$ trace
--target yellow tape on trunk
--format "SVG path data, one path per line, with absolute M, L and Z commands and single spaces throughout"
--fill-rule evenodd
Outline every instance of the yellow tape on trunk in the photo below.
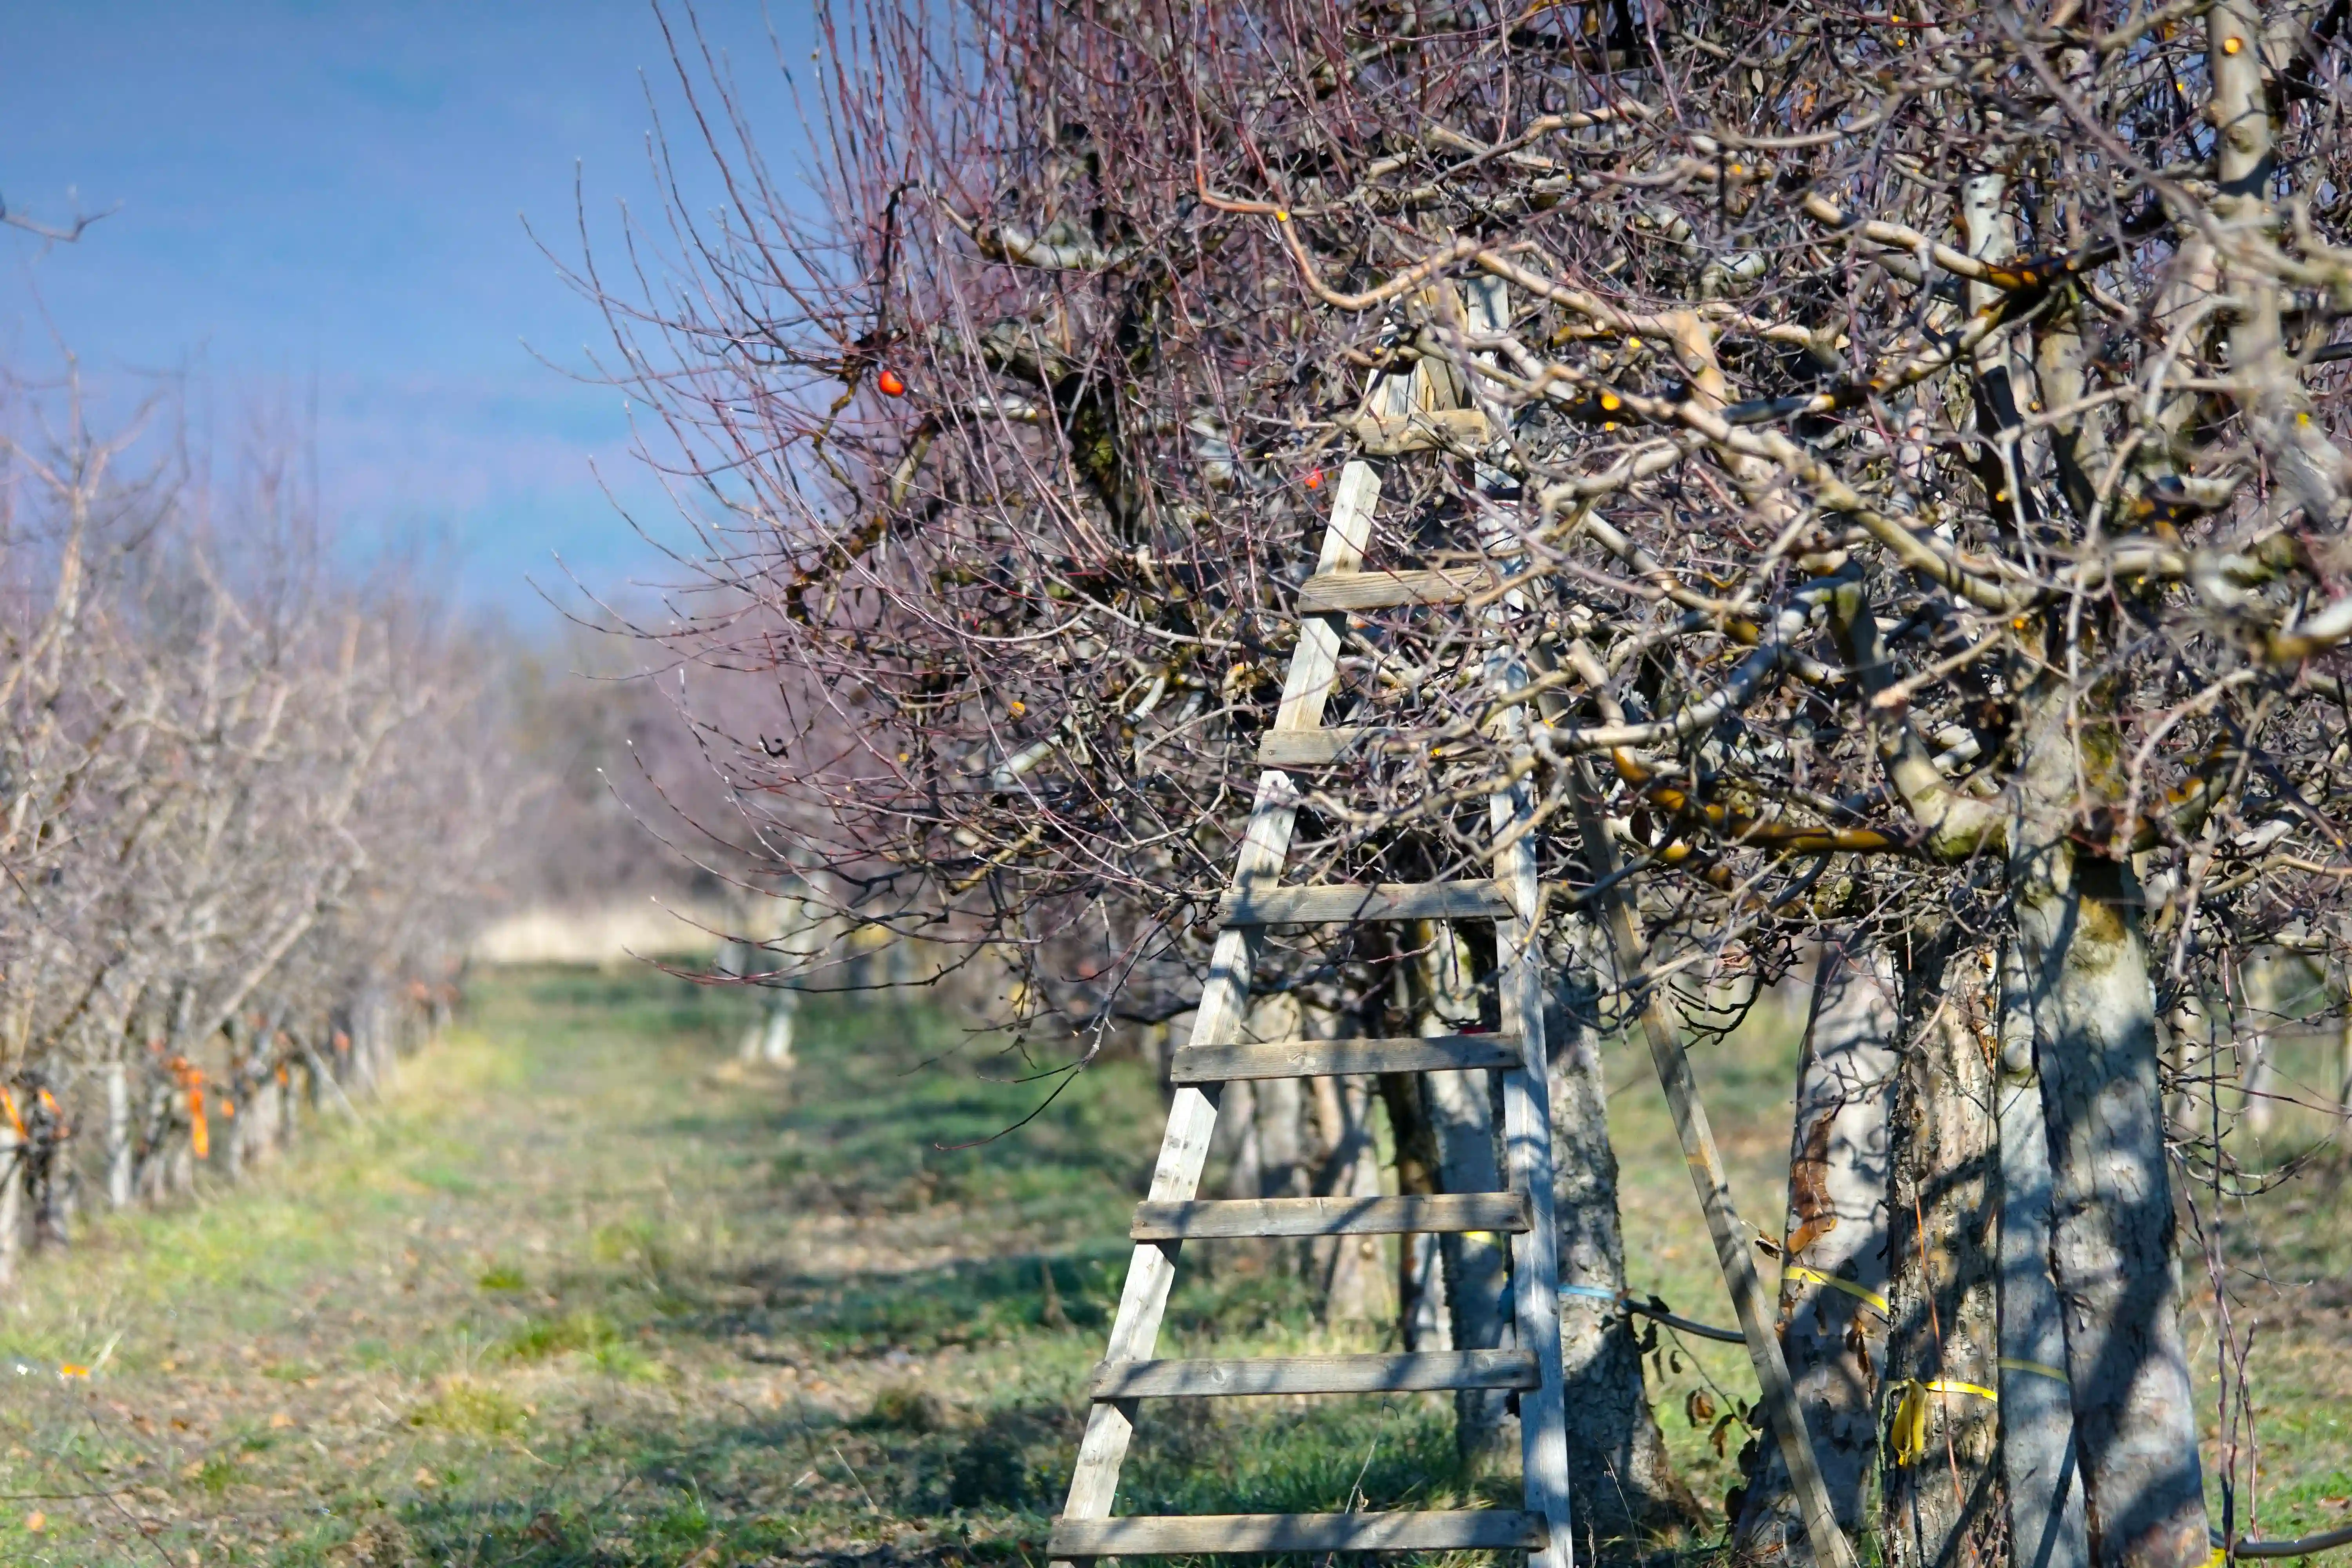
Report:
M 1786 1276 L 1818 1284 L 1838 1290 L 1864 1301 L 1883 1316 L 1890 1314 L 1889 1303 L 1885 1298 L 1855 1283 L 1802 1265 L 1787 1264 L 1783 1271 Z
M 1985 1386 L 1957 1380 L 1937 1379 L 1923 1381 L 1908 1380 L 1898 1385 L 1904 1390 L 1893 1422 L 1894 1462 L 1906 1467 L 1923 1456 L 1927 1447 L 1927 1395 L 1931 1394 L 1967 1394 L 1998 1403 L 1998 1392 Z
M 2042 1377 L 2071 1386 L 2071 1379 L 2065 1371 L 2049 1364 L 2021 1358 L 2002 1357 L 1999 1359 L 1998 1365 L 2000 1370 L 2017 1372 Z

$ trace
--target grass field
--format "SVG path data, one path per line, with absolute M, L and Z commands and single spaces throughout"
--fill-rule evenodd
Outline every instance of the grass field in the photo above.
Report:
M 1104 1063 L 1027 1126 L 987 1142 L 1035 1106 L 1044 1086 L 934 1012 L 880 1004 L 812 1005 L 803 1015 L 803 1063 L 788 1077 L 748 1074 L 728 1060 L 738 1003 L 656 975 L 533 972 L 486 981 L 457 1030 L 406 1067 L 396 1091 L 295 1161 L 178 1211 L 94 1226 L 73 1255 L 37 1260 L 0 1323 L 0 1351 L 16 1357 L 0 1415 L 0 1560 L 12 1563 L 694 1564 L 830 1560 L 1043 1563 L 1039 1546 L 1063 1482 L 1126 1251 L 1119 1239 L 1157 1139 L 1158 1097 L 1139 1063 Z M 2263 1534 L 2342 1523 L 2352 1507 L 2352 1227 L 2330 1173 L 2228 1213 L 2238 1333 L 2257 1327 Z M 1148 1405 L 1121 1511 L 1286 1510 L 1458 1500 L 1448 1408 L 1434 1397 Z M 1633 1282 L 1695 1317 L 1729 1319 L 1644 1058 L 1609 1053 Z M 1775 1016 L 1699 1063 L 1746 1214 L 1768 1226 L 1779 1206 L 1790 1066 L 1788 1019 Z M 1192 1252 L 1169 1323 L 1176 1345 L 1265 1351 L 1337 1345 L 1297 1286 L 1242 1253 Z M 1690 1387 L 1752 1388 L 1737 1348 L 1699 1344 L 1661 1357 L 1656 1393 L 1670 1442 L 1702 1497 L 1720 1497 L 1729 1470 L 1678 1413 Z M 2212 1314 L 2200 1287 L 2189 1321 L 2200 1378 L 2213 1369 Z

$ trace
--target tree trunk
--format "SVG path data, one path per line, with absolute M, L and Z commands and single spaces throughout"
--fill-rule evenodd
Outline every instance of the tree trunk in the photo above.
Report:
M 1448 1193 L 1492 1192 L 1503 1188 L 1489 1072 L 1474 1071 L 1420 1074 L 1421 1094 L 1438 1156 L 1437 1189 Z M 1439 1237 L 1452 1345 L 1458 1349 L 1500 1348 L 1509 1343 L 1508 1255 L 1501 1237 L 1488 1233 L 1447 1233 Z M 1470 947 L 1449 923 L 1433 921 L 1422 925 L 1422 948 L 1416 958 L 1416 1032 L 1424 1036 L 1447 1035 L 1479 1026 L 1485 1011 Z M 1517 1449 L 1507 1390 L 1466 1389 L 1456 1392 L 1457 1439 L 1465 1471 L 1477 1476 L 1503 1465 Z
M 1303 1090 L 1299 1080 L 1277 1079 L 1236 1082 L 1227 1088 L 1219 1113 L 1220 1129 L 1230 1127 L 1228 1194 L 1235 1199 L 1306 1196 L 1307 1176 L 1302 1163 Z M 1298 1038 L 1301 1010 L 1296 998 L 1285 993 L 1255 998 L 1249 1005 L 1244 1027 L 1247 1038 L 1264 1043 Z M 1236 1256 L 1247 1257 L 1287 1273 L 1296 1272 L 1306 1249 L 1301 1244 L 1243 1242 L 1228 1244 Z
M 2352 994 L 2347 994 L 2345 1015 L 2337 1023 L 2337 1058 L 2336 1068 L 2337 1109 L 2336 1135 L 2339 1155 L 2352 1161 Z M 2347 993 L 2352 993 L 2352 986 L 2347 986 Z
M 340 1080 L 347 1089 L 347 1096 L 365 1093 L 373 1087 L 373 1040 L 378 1013 L 373 995 L 362 995 L 355 1000 L 350 1010 L 348 1033 L 349 1047 L 340 1063 Z
M 2051 1176 L 2039 1076 L 2034 1065 L 2034 1026 L 2020 957 L 2013 943 L 2003 948 L 2000 981 L 2000 1095 L 1999 1122 L 2001 1186 L 2000 1317 L 2001 1452 L 2010 1513 L 2011 1559 L 2017 1568 L 2087 1568 L 2088 1551 L 2064 1364 L 2065 1338 L 2049 1265 Z
M 1899 1065 L 1896 988 L 1892 959 L 1880 948 L 1853 939 L 1826 948 L 1819 960 L 1797 1081 L 1790 1154 L 1790 1192 L 1780 1302 L 1780 1336 L 1838 1523 L 1851 1538 L 1864 1527 L 1866 1481 L 1879 1444 L 1874 1367 L 1866 1338 L 1880 1331 L 1888 1278 L 1889 1129 Z M 1743 1556 L 1783 1555 L 1798 1563 L 1811 1561 L 1803 1518 L 1777 1443 L 1759 1442 L 1735 1525 L 1735 1544 Z
M 796 1016 L 799 1000 L 798 992 L 788 985 L 772 985 L 766 993 L 758 1047 L 758 1059 L 770 1067 L 790 1067 L 793 1061 Z
M 1373 1080 L 1368 1078 L 1318 1077 L 1305 1085 L 1314 1136 L 1307 1160 L 1311 1172 L 1309 1189 L 1315 1195 L 1378 1196 L 1381 1189 L 1378 1151 L 1372 1122 Z M 1308 1244 L 1309 1277 L 1321 1287 L 1324 1320 L 1329 1324 L 1384 1322 L 1393 1311 L 1391 1279 L 1387 1262 L 1387 1237 L 1335 1236 Z M 1301 1037 L 1326 1039 L 1360 1032 L 1360 1016 L 1349 1017 L 1326 1005 L 1302 1005 L 1300 1026 Z
M 1306 1165 L 1303 1141 L 1306 1086 L 1299 1079 L 1270 1079 L 1255 1085 L 1262 1168 L 1260 1195 L 1267 1197 L 1295 1197 L 1309 1195 L 1311 1177 Z
M 1662 1536 L 1670 1542 L 1702 1522 L 1704 1512 L 1673 1468 L 1645 1393 L 1640 1352 L 1630 1318 L 1618 1307 L 1626 1284 L 1618 1196 L 1618 1168 L 1607 1127 L 1605 1086 L 1599 1052 L 1599 992 L 1593 963 L 1600 937 L 1586 922 L 1575 921 L 1545 1009 L 1553 1135 L 1555 1207 L 1559 1264 L 1563 1375 L 1573 1517 L 1585 1537 L 1577 1546 L 1587 1557 L 1624 1560 L 1643 1557 Z
M 2281 970 L 2284 955 L 2265 950 L 2242 964 L 2245 1025 L 2236 1031 L 2239 1046 L 2239 1068 L 2245 1126 L 2258 1140 L 2271 1131 L 2274 1120 L 2275 1074 L 2273 1062 L 2274 1043 L 2285 1020 L 2283 1009 L 2288 989 Z
M 1481 1070 L 1422 1074 L 1423 1095 L 1439 1149 L 1439 1190 L 1449 1193 L 1493 1192 L 1504 1186 L 1496 1152 L 1496 1126 L 1488 1098 L 1489 1074 Z M 1508 1254 L 1494 1234 L 1450 1232 L 1438 1237 L 1438 1250 L 1443 1258 L 1451 1342 L 1457 1349 L 1499 1348 L 1509 1344 Z M 1456 1392 L 1457 1436 L 1463 1461 L 1471 1474 L 1483 1474 L 1506 1463 L 1518 1450 L 1505 1390 L 1466 1389 Z
M 1399 1238 L 1398 1310 L 1401 1339 L 1406 1351 L 1421 1352 L 1452 1349 L 1451 1331 L 1444 1309 L 1443 1262 L 1434 1236 L 1407 1233 Z M 1424 1194 L 1439 1192 L 1435 1136 L 1425 1110 L 1417 1077 L 1404 1074 L 1383 1074 L 1379 1080 L 1381 1100 L 1391 1121 L 1398 1190 L 1401 1194 Z
M 1260 1124 L 1256 1114 L 1257 1081 L 1241 1080 L 1227 1086 L 1220 1106 L 1220 1131 L 1230 1130 L 1221 1142 L 1229 1163 L 1226 1184 L 1227 1197 L 1234 1199 L 1255 1199 L 1262 1195 L 1263 1160 L 1260 1142 Z
M 128 1066 L 119 1056 L 106 1064 L 103 1076 L 106 1110 L 104 1154 L 107 1171 L 107 1189 L 110 1205 L 118 1211 L 130 1207 L 133 1198 L 134 1155 Z
M 0 1117 L 0 1287 L 14 1281 L 21 1247 L 23 1225 L 21 1194 L 25 1184 L 26 1150 L 12 1123 Z
M 1884 1479 L 1882 1532 L 1890 1568 L 1952 1568 L 1996 1560 L 2008 1519 L 1999 1465 L 1998 1179 L 1995 1091 L 1996 1039 L 1990 1011 L 1990 955 L 1962 942 L 1955 926 L 1916 934 L 1906 975 L 1905 1032 L 1909 1040 L 1895 1110 L 1889 1237 L 1890 1315 L 1884 1385 L 1896 1411 Z
M 247 1162 L 247 1142 L 251 1128 L 250 1067 L 252 1047 L 251 1026 L 233 1020 L 221 1030 L 227 1048 L 226 1067 L 217 1085 L 216 1112 L 218 1122 L 219 1171 L 231 1183 L 242 1182 Z
M 1324 1077 L 1310 1080 L 1310 1092 L 1323 1150 L 1315 1188 L 1318 1194 L 1371 1197 L 1381 1194 L 1380 1168 L 1371 1121 L 1373 1090 L 1370 1079 Z M 1322 1282 L 1325 1320 L 1327 1323 L 1387 1321 L 1395 1308 L 1381 1237 L 1339 1237 L 1318 1243 L 1314 1276 Z
M 2192 1394 L 2177 1314 L 2176 1238 L 2158 1095 L 2155 998 L 2139 924 L 2140 891 L 2127 867 L 2077 849 L 2069 837 L 2078 803 L 2078 746 L 2066 694 L 2054 685 L 2035 694 L 2020 742 L 2027 761 L 2010 837 L 2008 883 L 2036 1034 L 2052 1175 L 2053 1270 L 2063 1316 L 2091 1558 L 2099 1568 L 2202 1568 L 2210 1555 Z
M 2216 1032 L 2209 1008 L 2200 997 L 2185 994 L 2180 996 L 2167 1020 L 2166 1061 L 2175 1088 L 2166 1116 L 2174 1123 L 2183 1122 L 2191 1113 L 2194 1100 L 2190 1092 L 2192 1075 L 2211 1070 L 2209 1059 L 2215 1049 Z

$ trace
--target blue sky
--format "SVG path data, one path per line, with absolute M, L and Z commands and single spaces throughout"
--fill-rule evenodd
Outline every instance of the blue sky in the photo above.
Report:
M 323 495 L 360 537 L 451 546 L 461 595 L 532 622 L 543 616 L 524 576 L 557 581 L 555 552 L 598 586 L 668 576 L 617 516 L 597 477 L 635 507 L 657 515 L 663 504 L 628 456 L 628 420 L 619 391 L 579 384 L 533 356 L 583 370 L 602 325 L 525 234 L 524 218 L 561 253 L 575 255 L 574 171 L 601 238 L 617 234 L 616 203 L 650 214 L 656 195 L 646 153 L 648 84 L 667 120 L 678 97 L 659 26 L 647 0 L 509 0 L 505 3 L 301 4 L 292 0 L 8 0 L 0 6 L 0 193 L 12 211 L 54 223 L 75 210 L 111 212 L 73 246 L 44 247 L 21 234 L 0 234 L 0 356 L 20 372 L 55 367 L 59 342 L 119 401 L 157 374 L 185 374 L 209 427 L 240 427 L 254 408 L 311 409 Z M 770 158 L 788 167 L 803 136 L 767 35 L 772 26 L 786 61 L 808 58 L 807 0 L 757 5 L 705 1 L 703 26 L 730 55 Z

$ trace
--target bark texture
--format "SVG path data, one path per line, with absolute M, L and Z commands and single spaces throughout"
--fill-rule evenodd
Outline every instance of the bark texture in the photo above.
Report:
M 2065 1367 L 2065 1338 L 2049 1264 L 2051 1177 L 2039 1076 L 2034 1064 L 2034 1027 L 2021 961 L 2013 942 L 2001 952 L 2000 1030 L 2001 1052 L 1999 1120 L 2001 1189 L 2000 1312 L 2002 1465 L 2010 1510 L 2011 1558 L 2017 1568 L 2087 1568 L 2088 1552 Z
M 1825 950 L 1819 963 L 1799 1070 L 1790 1150 L 1790 1192 L 1780 1302 L 1781 1342 L 1839 1524 L 1851 1537 L 1864 1526 L 1867 1479 L 1878 1446 L 1872 1338 L 1884 1336 L 1883 1320 L 1870 1299 L 1884 1300 L 1887 1286 L 1888 1138 L 1899 1057 L 1896 984 L 1892 960 L 1883 950 L 1856 939 Z M 1803 1520 L 1777 1444 L 1759 1443 L 1735 1528 L 1735 1544 L 1743 1554 L 1811 1562 Z M 1843 1289 L 1807 1277 L 1808 1272 L 1843 1281 Z
M 2140 891 L 2127 867 L 2079 849 L 2070 838 L 2076 805 L 2078 745 L 2062 694 L 2039 692 L 2024 742 L 2029 761 L 2010 836 L 2009 886 L 2026 988 L 2035 1024 L 2052 1180 L 2052 1264 L 2064 1326 L 2091 1560 L 2101 1568 L 2202 1568 L 2210 1554 L 2194 1407 L 2177 1312 L 2175 1221 L 2165 1156 L 2154 993 L 2140 929 Z
M 1675 1538 L 1702 1521 L 1702 1509 L 1672 1466 L 1645 1393 L 1639 1349 L 1631 1319 L 1617 1307 L 1626 1285 L 1618 1194 L 1618 1167 L 1607 1129 L 1605 1086 L 1598 1049 L 1598 991 L 1592 960 L 1599 934 L 1579 921 L 1564 953 L 1545 1012 L 1549 1064 L 1565 1397 L 1573 1514 L 1583 1556 L 1616 1561 L 1643 1555 L 1663 1538 Z
M 1309 1089 L 1320 1145 L 1315 1192 L 1324 1195 L 1378 1196 L 1382 1189 L 1371 1117 L 1374 1097 L 1373 1080 L 1361 1078 L 1319 1078 L 1310 1080 Z M 1387 1263 L 1386 1237 L 1342 1237 L 1318 1240 L 1313 1261 L 1321 1286 L 1327 1322 L 1386 1322 L 1395 1310 L 1394 1292 Z
M 1444 1309 L 1443 1262 L 1433 1235 L 1408 1234 L 1399 1237 L 1398 1304 L 1400 1338 L 1408 1352 L 1452 1349 L 1451 1331 Z M 1388 1073 L 1379 1079 L 1381 1098 L 1391 1125 L 1398 1193 L 1403 1194 L 1433 1194 L 1439 1190 L 1436 1143 L 1415 1076 Z
M 1227 1186 L 1231 1196 L 1242 1199 L 1308 1196 L 1309 1185 L 1303 1149 L 1305 1088 L 1298 1079 L 1276 1079 L 1235 1083 L 1228 1088 L 1219 1121 L 1233 1129 L 1233 1161 Z M 1302 1009 L 1295 996 L 1276 993 L 1251 1002 L 1245 1031 L 1252 1041 L 1273 1042 L 1300 1037 Z M 1265 1244 L 1263 1250 L 1274 1266 L 1288 1272 L 1297 1269 L 1312 1243 Z M 1262 1244 L 1244 1243 L 1255 1249 Z
M 2008 1521 L 2000 1464 L 1998 1276 L 1999 1167 L 1994 1100 L 1998 1048 L 1991 1016 L 1991 956 L 1948 925 L 1916 936 L 1908 952 L 1904 990 L 1906 1051 L 1896 1100 L 1889 1233 L 1890 1311 L 1884 1387 L 1895 1418 L 1883 1479 L 1882 1534 L 1891 1568 L 1948 1568 L 1996 1561 Z
M 1438 1159 L 1437 1186 L 1447 1193 L 1492 1192 L 1504 1187 L 1490 1073 L 1479 1071 L 1419 1074 L 1421 1094 Z M 1500 1348 L 1510 1342 L 1508 1254 L 1501 1237 L 1487 1233 L 1447 1233 L 1438 1237 L 1452 1345 L 1458 1349 Z M 1486 1013 L 1472 951 L 1461 933 L 1446 922 L 1426 922 L 1416 963 L 1416 1032 L 1429 1037 L 1480 1027 Z M 1472 1388 L 1456 1392 L 1457 1437 L 1465 1468 L 1474 1476 L 1505 1465 L 1518 1447 L 1507 1391 Z

